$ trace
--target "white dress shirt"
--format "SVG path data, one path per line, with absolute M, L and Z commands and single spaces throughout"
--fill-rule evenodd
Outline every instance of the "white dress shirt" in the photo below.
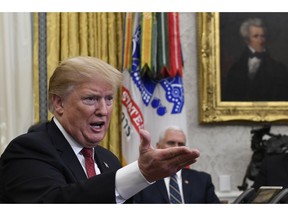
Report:
M 179 170 L 176 174 L 177 184 L 178 182 L 179 190 L 181 195 L 182 203 L 184 203 L 183 189 L 182 184 L 182 175 L 181 177 L 182 170 Z M 168 198 L 169 197 L 170 191 L 169 185 L 170 179 L 170 177 L 166 177 L 165 179 L 164 177 L 164 180 L 168 194 Z
M 258 70 L 261 63 L 261 59 L 260 59 L 256 57 L 249 57 L 248 62 L 248 69 L 249 73 L 248 75 L 250 79 L 254 79 L 255 76 Z M 253 53 L 255 52 L 255 48 L 254 50 L 253 48 L 249 46 L 250 51 Z

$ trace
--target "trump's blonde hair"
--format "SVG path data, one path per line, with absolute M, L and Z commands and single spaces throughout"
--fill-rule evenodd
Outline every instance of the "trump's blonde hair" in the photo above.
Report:
M 53 114 L 54 110 L 52 103 L 52 96 L 56 95 L 60 97 L 64 97 L 70 92 L 78 85 L 85 83 L 94 78 L 98 79 L 110 85 L 113 89 L 116 95 L 117 90 L 121 86 L 123 78 L 123 74 L 115 68 L 106 62 L 94 57 L 86 56 L 79 56 L 75 57 L 69 58 L 63 61 L 57 66 L 52 75 L 49 81 L 48 98 L 49 96 L 49 109 Z

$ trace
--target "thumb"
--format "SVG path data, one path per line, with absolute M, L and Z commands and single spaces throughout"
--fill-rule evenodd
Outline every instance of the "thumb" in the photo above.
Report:
M 146 149 L 151 147 L 151 137 L 150 133 L 147 130 L 141 129 L 140 129 L 139 133 L 140 131 L 141 142 L 140 149 Z

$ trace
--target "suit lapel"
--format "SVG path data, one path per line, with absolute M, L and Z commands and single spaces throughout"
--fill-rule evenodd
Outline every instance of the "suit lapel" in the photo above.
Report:
M 181 172 L 182 178 L 182 186 L 184 202 L 187 203 L 191 203 L 191 199 L 193 194 L 192 195 L 193 187 L 191 175 L 190 177 L 186 169 L 182 169 L 182 174 Z
M 66 167 L 68 167 L 70 171 L 71 171 L 73 175 L 78 181 L 87 179 L 86 175 L 78 159 L 73 150 L 63 135 L 54 122 L 55 121 L 51 121 L 48 127 L 48 132 L 51 138 L 53 144 L 57 150 L 59 155 L 64 162 Z
M 165 179 L 161 179 L 161 180 L 155 182 L 156 187 L 157 187 L 161 194 L 164 200 L 164 202 L 169 203 L 170 203 L 169 197 L 166 186 L 164 180 Z
M 86 180 L 87 178 L 87 177 L 77 157 L 70 146 L 67 148 L 63 149 L 62 154 L 60 153 L 63 160 L 66 165 L 71 171 L 77 180 Z
M 101 160 L 98 154 L 96 149 L 98 148 L 96 147 L 95 146 L 94 155 L 94 159 L 97 164 L 98 167 L 101 172 L 102 173 L 103 173 L 109 169 L 109 165 L 106 163 L 101 161 Z

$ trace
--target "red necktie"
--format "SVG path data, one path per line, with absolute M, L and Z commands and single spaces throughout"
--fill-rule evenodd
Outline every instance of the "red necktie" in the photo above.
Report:
M 85 165 L 88 178 L 90 178 L 96 175 L 94 163 L 93 153 L 93 149 L 91 148 L 83 148 L 82 151 L 81 151 L 85 159 Z

